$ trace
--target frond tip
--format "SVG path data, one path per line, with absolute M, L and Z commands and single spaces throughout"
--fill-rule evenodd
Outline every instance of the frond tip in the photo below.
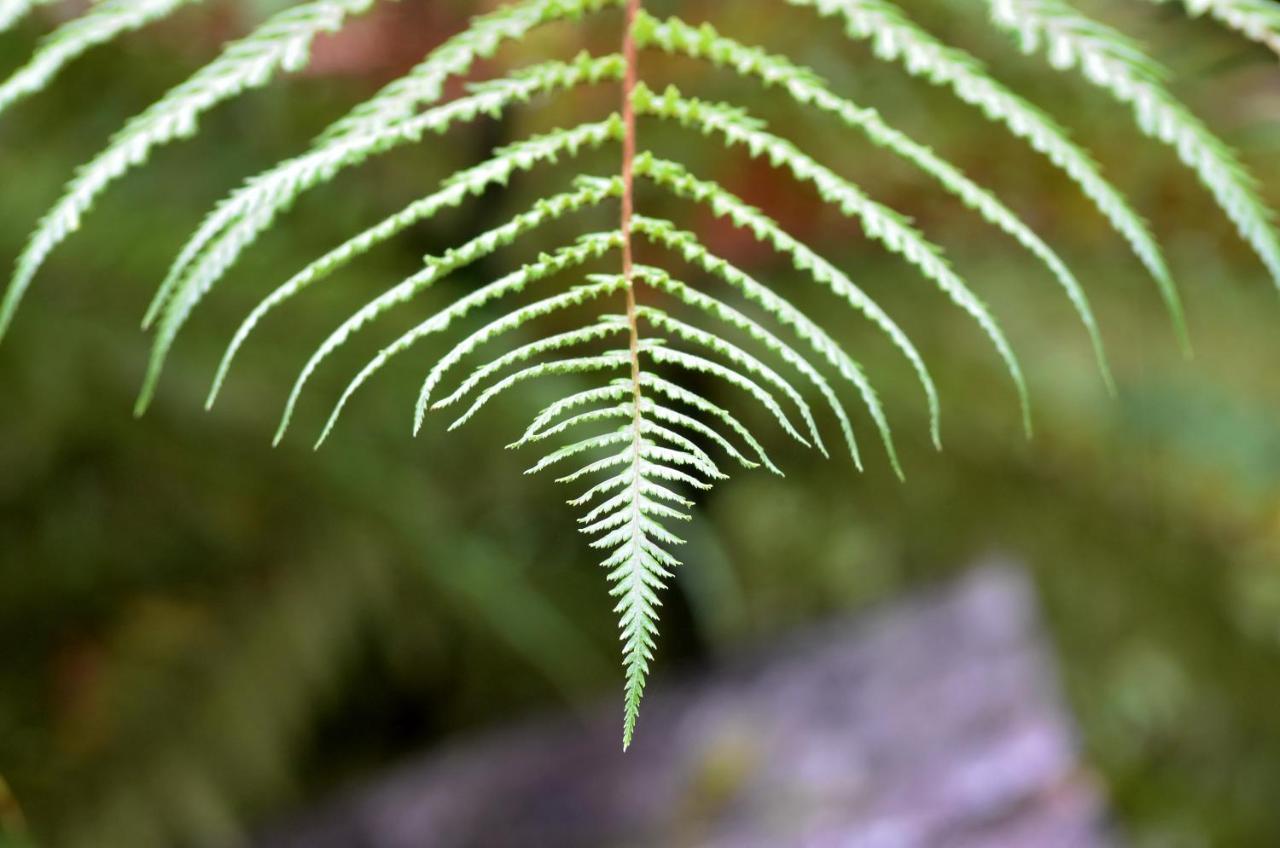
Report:
M 531 471 L 539 471 L 555 463 L 583 454 L 594 456 L 605 450 L 606 455 L 559 479 L 569 483 L 585 477 L 605 477 L 569 503 L 592 508 L 579 520 L 583 534 L 594 537 L 590 547 L 609 552 L 600 565 L 607 570 L 619 625 L 625 676 L 623 749 L 629 748 L 633 738 L 640 705 L 655 648 L 660 601 L 658 594 L 680 563 L 667 549 L 683 541 L 666 529 L 665 522 L 690 520 L 686 509 L 692 502 L 671 487 L 709 488 L 708 480 L 723 477 L 711 459 L 686 438 L 654 420 L 652 405 L 633 403 L 614 408 L 630 419 L 626 425 L 603 435 L 583 439 L 544 457 Z M 622 394 L 639 398 L 639 387 L 624 379 L 616 387 Z

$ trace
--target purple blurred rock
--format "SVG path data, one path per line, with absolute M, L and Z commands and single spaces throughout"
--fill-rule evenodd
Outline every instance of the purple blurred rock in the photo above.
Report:
M 620 752 L 616 709 L 602 710 L 598 717 L 544 721 L 496 732 L 429 757 L 304 820 L 263 838 L 258 848 L 470 848 L 616 846 L 714 846 L 718 848 L 828 848 L 1090 848 L 1112 844 L 1098 792 L 1078 763 L 1070 719 L 1060 704 L 1051 659 L 1036 623 L 1032 591 L 1020 571 L 988 566 L 941 590 L 911 598 L 857 619 L 809 631 L 722 671 L 673 688 L 651 687 L 635 744 L 627 755 Z

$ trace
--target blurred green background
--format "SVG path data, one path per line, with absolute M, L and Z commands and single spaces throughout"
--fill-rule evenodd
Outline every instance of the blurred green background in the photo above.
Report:
M 211 113 L 199 139 L 162 150 L 151 166 L 114 189 L 43 273 L 0 352 L 0 768 L 0 823 L 14 843 L 91 846 L 218 845 L 455 736 L 563 705 L 617 700 L 621 680 L 606 584 L 554 482 L 521 475 L 530 458 L 502 450 L 553 387 L 528 388 L 454 435 L 438 420 L 410 439 L 411 404 L 431 350 L 406 357 L 361 394 L 323 451 L 309 449 L 322 413 L 362 360 L 414 320 L 414 309 L 379 324 L 320 376 L 294 436 L 273 451 L 269 437 L 295 369 L 339 319 L 439 250 L 561 188 L 575 168 L 549 167 L 398 238 L 263 324 L 210 414 L 202 397 L 228 335 L 255 301 L 314 256 L 422 194 L 499 143 L 613 109 L 614 90 L 563 97 L 380 158 L 308 197 L 238 265 L 179 341 L 153 411 L 138 422 L 129 414 L 149 347 L 136 323 L 168 263 L 206 209 L 241 179 L 302 148 L 307 139 L 489 3 L 395 3 L 318 48 L 314 70 Z M 724 31 L 811 64 L 838 89 L 940 150 L 1020 212 L 1066 257 L 1091 294 L 1118 375 L 1118 397 L 1105 394 L 1083 332 L 1056 284 L 1027 254 L 882 151 L 762 90 L 692 64 L 644 58 L 651 81 L 680 80 L 686 93 L 741 102 L 914 220 L 940 244 L 1003 322 L 1032 379 L 1037 435 L 1023 439 L 1014 395 L 980 331 L 938 293 L 764 165 L 724 154 L 694 135 L 644 123 L 646 139 L 767 209 L 866 286 L 919 342 L 943 390 L 943 454 L 929 447 L 922 401 L 910 374 L 866 325 L 832 310 L 813 285 L 719 223 L 642 193 L 641 209 L 669 215 L 825 316 L 883 389 L 909 478 L 901 485 L 873 449 L 865 474 L 776 440 L 787 478 L 742 472 L 704 499 L 666 602 L 659 671 L 702 665 L 815 619 L 852 612 L 1000 552 L 1021 560 L 1034 574 L 1089 767 L 1103 781 L 1123 835 L 1135 846 L 1280 845 L 1280 301 L 1271 282 L 1169 150 L 1140 140 L 1124 108 L 1014 52 L 969 12 L 938 1 L 907 4 L 939 33 L 967 46 L 1075 131 L 1160 234 L 1187 302 L 1196 357 L 1182 358 L 1154 287 L 1098 215 L 1056 171 L 971 110 L 883 65 L 807 14 L 764 0 L 737 3 L 728 22 L 712 2 L 651 2 L 651 10 L 722 22 Z M 281 2 L 212 2 L 94 53 L 0 123 L 0 257 L 12 258 L 74 167 L 97 151 L 112 131 Z M 1280 205 L 1280 71 L 1273 57 L 1204 23 L 1137 1 L 1084 4 L 1139 38 L 1176 69 L 1175 90 L 1244 154 Z M 616 15 L 579 29 L 555 25 L 489 63 L 488 72 L 616 38 Z M 614 216 L 612 209 L 542 232 L 447 284 L 455 294 Z M 16 67 L 60 13 L 59 7 L 0 39 L 0 75 Z M 589 173 L 612 173 L 616 152 L 585 158 Z

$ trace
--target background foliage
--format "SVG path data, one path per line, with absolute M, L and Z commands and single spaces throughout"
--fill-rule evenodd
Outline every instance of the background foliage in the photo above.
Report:
M 0 354 L 0 764 L 0 822 L 65 845 L 211 844 L 451 736 L 529 712 L 615 693 L 612 624 L 599 573 L 572 533 L 553 482 L 520 475 L 527 462 L 492 450 L 511 428 L 494 415 L 446 438 L 438 426 L 411 442 L 403 408 L 421 376 L 413 362 L 390 370 L 316 455 L 302 439 L 269 448 L 280 391 L 338 315 L 415 269 L 422 256 L 508 218 L 538 195 L 530 180 L 495 202 L 469 204 L 385 247 L 263 331 L 252 367 L 235 374 L 214 412 L 203 414 L 203 390 L 228 334 L 267 287 L 365 224 L 399 208 L 492 145 L 567 121 L 582 110 L 560 100 L 388 155 L 346 176 L 324 197 L 309 198 L 247 258 L 178 344 L 151 414 L 136 423 L 129 413 L 148 349 L 134 327 L 163 268 L 206 208 L 246 174 L 297 151 L 318 129 L 477 11 L 474 2 L 396 6 L 323 43 L 311 72 L 212 113 L 202 139 L 173 147 L 110 195 L 79 238 L 55 256 Z M 913 377 L 886 349 L 869 347 L 897 432 L 908 483 L 877 461 L 863 474 L 777 442 L 788 478 L 741 474 L 709 496 L 689 533 L 688 562 L 666 604 L 663 665 L 699 664 L 815 618 L 856 609 L 1001 549 L 1035 570 L 1090 763 L 1106 779 L 1119 820 L 1137 845 L 1270 845 L 1280 838 L 1273 788 L 1280 783 L 1280 675 L 1280 447 L 1275 290 L 1169 151 L 1142 146 L 1123 109 L 1026 59 L 940 2 L 917 4 L 930 26 L 969 47 L 1076 131 L 1160 234 L 1185 297 L 1197 358 L 1185 362 L 1144 271 L 1062 177 L 948 98 L 874 61 L 802 12 L 752 0 L 733 18 L 733 36 L 788 53 L 938 147 L 1028 218 L 1062 252 L 1089 290 L 1113 359 L 1120 396 L 1106 396 L 1071 308 L 1034 263 L 886 154 L 723 75 L 703 72 L 699 96 L 751 102 L 752 111 L 805 137 L 825 161 L 850 160 L 870 194 L 908 211 L 965 269 L 1020 351 L 1036 401 L 1038 436 L 1027 443 L 1004 376 L 978 331 L 807 196 L 745 157 L 682 147 L 684 159 L 761 206 L 859 276 L 922 345 L 944 394 L 946 453 L 935 455 Z M 278 3 L 211 4 L 100 51 L 0 124 L 0 255 L 12 257 L 73 166 L 96 151 L 110 132 Z M 1274 56 L 1164 5 L 1092 3 L 1179 72 L 1175 89 L 1255 166 L 1274 204 L 1280 180 L 1280 89 Z M 778 280 L 793 273 L 714 221 L 695 221 L 714 246 Z M 559 25 L 502 54 L 502 67 L 577 48 L 581 33 Z M 5 71 L 27 54 L 48 18 L 0 37 Z M 869 335 L 852 317 L 832 326 L 851 338 Z M 697 21 L 713 3 L 683 2 L 680 14 Z M 356 364 L 405 323 L 345 359 Z M 655 145 L 689 145 L 688 135 L 654 138 Z M 493 277 L 478 266 L 463 286 Z M 605 22 L 588 40 L 617 35 Z

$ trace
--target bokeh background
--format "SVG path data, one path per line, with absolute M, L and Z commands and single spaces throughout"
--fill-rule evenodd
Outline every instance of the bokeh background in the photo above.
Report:
M 617 93 L 603 88 L 555 98 L 379 158 L 306 198 L 242 260 L 179 340 L 152 412 L 136 421 L 130 412 L 149 346 L 136 323 L 169 261 L 207 208 L 244 177 L 301 150 L 310 137 L 492 2 L 434 1 L 388 5 L 318 47 L 312 70 L 212 112 L 199 139 L 162 149 L 151 166 L 114 189 L 41 275 L 0 354 L 0 820 L 13 843 L 125 846 L 220 844 L 455 738 L 537 712 L 619 697 L 614 631 L 604 580 L 554 482 L 521 475 L 528 458 L 501 450 L 553 386 L 516 393 L 470 428 L 446 436 L 442 420 L 410 439 L 411 405 L 430 350 L 406 357 L 360 396 L 325 449 L 312 452 L 311 433 L 356 366 L 415 319 L 413 309 L 379 324 L 319 377 L 292 438 L 273 451 L 269 436 L 296 368 L 340 318 L 444 247 L 504 220 L 575 173 L 572 166 L 549 167 L 398 238 L 264 323 L 211 413 L 201 403 L 222 345 L 255 301 L 311 258 L 404 205 L 502 142 L 611 110 Z M 1014 393 L 979 330 L 939 294 L 767 166 L 718 151 L 698 136 L 643 123 L 645 138 L 762 206 L 855 276 L 920 343 L 943 391 L 943 453 L 930 448 L 922 400 L 909 372 L 867 326 L 830 308 L 810 283 L 720 223 L 642 193 L 640 207 L 670 215 L 822 314 L 870 368 L 888 403 L 908 475 L 900 484 L 873 450 L 865 473 L 775 441 L 787 478 L 742 472 L 704 499 L 666 603 L 658 674 L 700 668 L 814 620 L 851 614 L 998 552 L 1020 560 L 1033 574 L 1089 769 L 1103 783 L 1120 832 L 1134 846 L 1280 845 L 1280 296 L 1170 150 L 1141 140 L 1123 107 L 1015 52 L 962 5 L 922 0 L 908 5 L 937 32 L 967 47 L 1074 130 L 1159 233 L 1187 303 L 1196 357 L 1183 359 L 1153 284 L 1097 214 L 1055 170 L 971 110 L 874 59 L 808 14 L 765 0 L 736 0 L 727 21 L 716 2 L 653 0 L 651 10 L 719 20 L 726 32 L 809 63 L 842 92 L 938 148 L 1022 213 L 1068 260 L 1091 294 L 1118 375 L 1118 396 L 1104 392 L 1083 331 L 1054 281 L 1022 250 L 884 152 L 765 91 L 696 65 L 645 57 L 651 81 L 680 80 L 686 93 L 740 101 L 914 220 L 943 246 L 1002 321 L 1030 373 L 1036 437 L 1023 438 Z M 79 61 L 51 89 L 0 120 L 0 257 L 12 258 L 74 167 L 100 149 L 111 132 L 284 0 L 213 0 Z M 1280 69 L 1272 55 L 1169 8 L 1136 1 L 1082 4 L 1139 38 L 1175 69 L 1174 89 L 1248 158 L 1273 205 L 1280 204 Z M 585 27 L 551 26 L 487 64 L 486 73 L 589 46 L 611 49 L 619 19 L 607 14 Z M 449 281 L 463 291 L 613 215 L 568 221 Z M 16 67 L 68 7 L 57 6 L 0 39 L 0 75 Z M 615 152 L 584 158 L 589 173 L 613 172 Z

